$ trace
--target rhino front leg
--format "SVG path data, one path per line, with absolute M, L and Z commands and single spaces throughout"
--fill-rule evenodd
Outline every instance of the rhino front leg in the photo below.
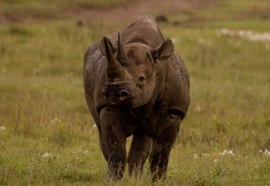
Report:
M 170 152 L 172 148 L 178 134 L 181 120 L 181 116 L 179 115 L 171 114 L 167 114 L 164 118 L 159 125 L 156 135 L 153 138 L 153 145 L 149 160 L 150 162 L 150 169 L 152 174 L 152 178 L 154 182 L 162 177 L 166 177 L 167 167 L 169 159 Z
M 148 157 L 149 153 L 151 149 L 152 141 L 152 139 L 145 134 L 143 133 L 137 133 L 133 135 L 133 137 L 129 153 L 128 160 L 129 172 L 129 176 L 133 176 L 133 172 L 136 177 L 141 175 L 143 172 L 143 166 L 145 162 Z
M 123 121 L 121 121 L 121 118 L 119 110 L 107 107 L 101 110 L 100 114 L 100 118 L 101 124 L 100 122 L 99 138 L 102 151 L 105 158 L 108 163 L 108 179 L 111 180 L 119 180 L 123 177 L 123 173 L 125 168 L 126 160 L 127 162 L 126 145 L 126 135 L 123 129 L 122 125 Z

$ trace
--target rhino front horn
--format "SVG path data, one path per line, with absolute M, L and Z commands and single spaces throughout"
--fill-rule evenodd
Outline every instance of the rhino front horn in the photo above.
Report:
M 123 76 L 124 74 L 124 69 L 116 59 L 114 55 L 115 49 L 115 48 L 112 44 L 110 40 L 106 37 L 104 37 L 101 42 L 100 44 L 100 48 L 102 52 L 103 54 L 104 52 L 106 59 L 107 57 L 107 75 L 108 79 L 110 79 L 114 80 Z

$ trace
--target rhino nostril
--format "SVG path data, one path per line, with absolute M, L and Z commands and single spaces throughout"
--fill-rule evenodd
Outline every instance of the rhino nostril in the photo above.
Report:
M 122 101 L 124 101 L 128 99 L 129 98 L 129 94 L 128 91 L 122 90 L 121 92 L 120 90 L 120 95 L 119 99 Z

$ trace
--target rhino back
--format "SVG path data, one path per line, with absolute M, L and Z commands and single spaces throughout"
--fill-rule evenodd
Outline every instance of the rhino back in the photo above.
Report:
M 134 42 L 138 42 L 143 43 L 151 47 L 151 48 L 155 48 L 159 46 L 165 39 L 165 38 L 161 32 L 156 22 L 154 17 L 150 15 L 144 15 L 129 25 L 118 31 L 121 35 L 122 41 L 124 45 L 126 45 Z M 117 33 L 114 33 L 110 35 L 108 37 L 117 47 Z
M 155 48 L 161 44 L 164 40 L 165 38 L 161 32 L 156 22 L 154 17 L 150 15 L 144 15 L 124 29 L 122 33 L 123 41 L 127 44 L 134 42 L 141 42 L 151 47 L 151 48 Z

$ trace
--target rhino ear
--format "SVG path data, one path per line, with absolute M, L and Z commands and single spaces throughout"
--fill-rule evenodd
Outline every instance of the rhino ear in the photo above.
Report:
M 106 47 L 110 49 L 112 53 L 115 53 L 116 49 L 116 48 L 107 37 L 104 37 L 101 41 L 99 47 L 103 55 L 106 56 Z
M 172 54 L 174 50 L 174 46 L 171 40 L 172 39 L 167 38 L 161 45 L 156 48 L 157 49 L 152 50 L 152 54 L 154 59 L 165 60 L 169 58 Z

